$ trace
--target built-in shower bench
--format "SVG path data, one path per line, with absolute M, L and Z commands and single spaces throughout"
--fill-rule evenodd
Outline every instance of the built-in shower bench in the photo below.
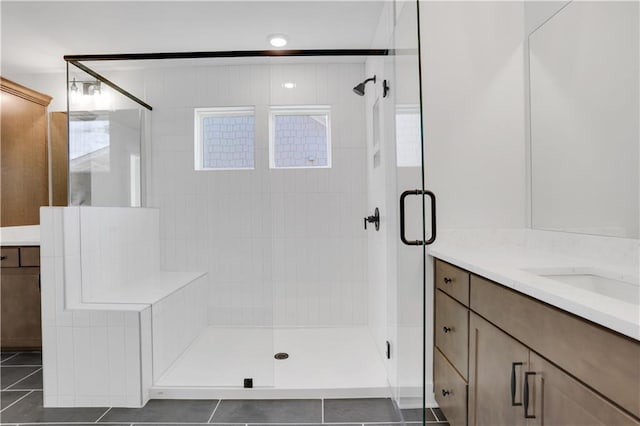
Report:
M 206 275 L 207 273 L 159 271 L 145 278 L 142 278 L 133 282 L 117 284 L 107 288 L 99 289 L 95 290 L 91 296 L 83 299 L 83 303 L 136 304 L 155 304 L 177 292 L 184 287 Z
M 160 269 L 159 210 L 146 208 L 52 207 L 41 209 L 41 249 L 44 403 L 47 407 L 98 406 L 141 407 L 149 400 L 149 390 L 206 326 L 206 307 L 208 292 L 206 273 L 164 271 Z

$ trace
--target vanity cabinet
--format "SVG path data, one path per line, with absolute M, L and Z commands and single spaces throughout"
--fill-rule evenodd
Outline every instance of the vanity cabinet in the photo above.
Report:
M 39 247 L 31 246 L 24 247 L 2 247 L 0 261 L 0 345 L 2 350 L 32 350 L 41 348 L 41 323 Z
M 640 342 L 631 339 L 525 295 L 436 259 L 434 385 L 435 398 L 452 425 L 488 426 L 549 425 L 640 425 Z M 453 271 L 460 277 L 465 273 L 469 275 L 468 302 L 466 306 L 453 299 L 439 288 L 445 282 L 441 271 Z M 468 315 L 468 345 L 453 344 L 445 339 L 451 332 L 444 333 L 445 324 L 454 324 L 458 331 L 465 328 L 451 318 L 465 318 L 462 314 L 451 314 L 466 308 Z M 455 371 L 466 388 L 466 405 L 460 404 L 462 390 L 455 390 L 451 370 Z

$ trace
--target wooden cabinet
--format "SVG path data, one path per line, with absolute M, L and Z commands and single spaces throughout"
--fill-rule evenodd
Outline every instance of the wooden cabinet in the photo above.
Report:
M 530 352 L 530 362 L 529 369 L 532 373 L 529 384 L 530 406 L 529 413 L 533 418 L 529 419 L 529 425 L 595 426 L 615 426 L 638 425 L 638 421 L 623 412 L 604 398 L 563 371 L 533 352 Z M 640 397 L 637 393 L 636 398 Z
M 452 366 L 446 359 L 439 349 L 436 349 L 434 356 L 434 373 L 435 378 L 434 385 L 436 392 L 436 397 L 440 407 L 451 425 L 457 425 L 466 424 L 467 414 L 467 383 Z
M 548 425 L 573 426 L 638 425 L 638 422 L 601 396 L 490 323 L 471 312 L 470 321 L 470 362 L 473 367 L 470 372 L 469 383 L 469 425 L 477 426 L 485 425 L 489 426 Z
M 41 319 L 40 286 L 39 247 L 3 247 L 0 272 L 0 345 L 3 350 L 12 350 L 37 349 L 41 348 Z
M 66 112 L 52 112 L 50 115 L 50 130 L 51 138 L 50 142 L 51 162 L 51 180 L 52 206 L 68 206 L 68 200 L 68 120 Z
M 467 306 L 469 301 L 469 273 L 450 264 L 437 260 L 435 266 L 436 289 L 435 294 L 435 323 L 434 338 L 435 342 L 434 367 L 434 386 L 435 398 L 447 419 L 451 425 L 465 425 L 467 417 L 467 404 L 468 392 L 467 385 L 469 361 L 468 357 L 469 323 L 469 310 Z
M 526 420 L 523 413 L 523 395 L 522 388 L 524 373 L 528 366 L 529 358 L 529 350 L 524 346 L 474 313 L 470 315 L 470 363 L 471 367 L 469 381 L 469 425 L 504 426 L 526 425 Z
M 640 342 L 626 337 L 483 278 L 473 275 L 471 279 L 470 303 L 471 309 L 533 350 L 640 418 Z
M 435 397 L 451 425 L 489 426 L 548 425 L 568 426 L 613 425 L 640 425 L 640 342 L 634 340 L 493 282 L 436 259 L 434 386 Z M 455 277 L 458 283 L 465 282 L 465 273 L 469 275 L 468 295 L 445 285 L 444 277 Z M 445 327 L 466 332 L 468 343 L 450 331 L 444 333 Z M 463 386 L 466 391 L 468 404 L 462 405 L 463 397 Z M 462 304 L 460 300 L 467 300 L 468 308 Z M 454 396 L 449 390 L 457 389 Z
M 0 161 L 1 165 L 0 204 L 0 226 L 39 225 L 39 207 L 49 205 L 48 179 L 47 126 L 46 109 L 52 98 L 0 77 L 1 110 L 0 127 Z
M 469 336 L 468 319 L 469 312 L 468 309 L 444 293 L 438 290 L 435 296 L 437 314 L 435 321 L 435 341 L 436 345 L 446 357 L 453 367 L 457 370 L 464 380 L 468 380 L 468 340 Z
M 436 288 L 446 293 L 467 307 L 469 303 L 469 288 L 470 274 L 466 271 L 442 261 L 437 260 L 435 264 L 435 282 Z

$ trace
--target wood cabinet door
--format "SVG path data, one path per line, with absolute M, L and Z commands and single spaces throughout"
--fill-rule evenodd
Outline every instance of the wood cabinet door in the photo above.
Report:
M 1 150 L 0 154 L 2 175 L 1 184 L 1 226 L 35 225 L 39 224 L 39 207 L 48 205 L 48 166 L 46 138 L 46 119 L 44 106 L 11 93 L 1 91 Z
M 524 346 L 488 322 L 472 312 L 470 316 L 469 391 L 469 406 L 468 413 L 470 426 L 512 426 L 527 425 L 522 404 L 524 371 L 528 368 L 529 350 Z
M 1 274 L 0 290 L 1 328 L 0 343 L 2 350 L 11 349 L 39 349 L 41 345 L 41 312 L 39 278 L 39 268 L 3 268 Z
M 530 425 L 594 426 L 614 425 L 619 426 L 633 425 L 638 426 L 640 423 L 593 391 L 536 354 L 531 352 L 529 369 L 536 374 L 529 381 L 529 390 L 530 400 L 529 414 L 536 417 L 528 421 Z

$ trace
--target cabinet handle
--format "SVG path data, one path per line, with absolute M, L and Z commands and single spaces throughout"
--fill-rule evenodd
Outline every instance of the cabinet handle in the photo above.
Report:
M 444 333 L 448 333 L 452 331 L 452 328 L 444 326 L 443 329 Z
M 516 402 L 515 397 L 517 385 L 516 384 L 516 366 L 521 366 L 524 364 L 521 362 L 514 362 L 512 363 L 511 372 L 511 384 L 510 382 L 511 388 L 511 405 L 514 406 L 521 406 L 523 402 Z
M 7 259 L 7 256 L 0 256 L 0 261 L 3 260 Z
M 451 391 L 450 391 L 443 389 L 442 390 L 442 396 L 445 397 L 446 397 L 451 394 Z
M 444 277 L 444 283 L 447 284 L 451 283 L 452 282 L 452 278 L 446 277 Z
M 524 387 L 523 393 L 524 407 L 524 418 L 527 419 L 534 419 L 536 418 L 535 414 L 530 415 L 528 414 L 529 402 L 529 376 L 534 376 L 537 374 L 534 372 L 525 372 Z

